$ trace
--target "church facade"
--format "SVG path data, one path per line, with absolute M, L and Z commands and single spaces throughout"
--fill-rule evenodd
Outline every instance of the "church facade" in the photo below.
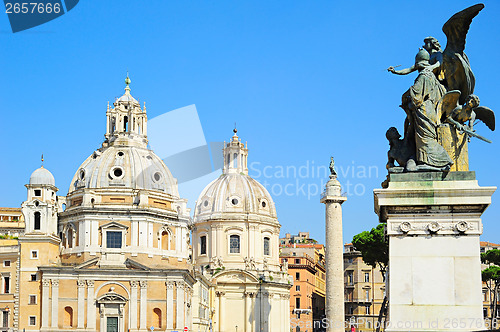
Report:
M 66 196 L 58 196 L 54 176 L 43 166 L 33 172 L 27 185 L 27 197 L 21 208 L 25 223 L 24 233 L 16 240 L 0 240 L 0 271 L 2 286 L 0 297 L 0 331 L 66 331 L 70 330 L 119 332 L 132 331 L 235 331 L 289 331 L 288 313 L 290 280 L 285 267 L 279 266 L 279 227 L 272 199 L 263 186 L 249 177 L 246 167 L 247 150 L 235 134 L 224 150 L 225 166 L 222 176 L 207 186 L 201 195 L 192 219 L 185 199 L 180 196 L 176 180 L 162 160 L 148 148 L 146 110 L 130 93 L 130 81 L 127 76 L 125 93 L 107 108 L 105 141 L 77 168 Z

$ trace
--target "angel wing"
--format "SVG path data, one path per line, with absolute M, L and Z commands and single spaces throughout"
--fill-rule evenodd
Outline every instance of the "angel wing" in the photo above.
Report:
M 465 46 L 466 36 L 473 18 L 484 8 L 484 4 L 476 4 L 453 15 L 444 25 L 442 29 L 447 37 L 447 44 L 443 56 L 443 68 L 448 90 L 461 90 L 460 104 L 463 104 L 468 96 L 474 92 L 475 82 L 475 78 L 470 66 L 469 60 L 464 52 Z
M 480 106 L 473 109 L 476 115 L 476 119 L 478 119 L 485 123 L 488 128 L 493 131 L 495 130 L 495 115 L 493 111 L 490 108 L 482 106 Z
M 458 101 L 461 93 L 457 90 L 453 90 L 446 93 L 442 96 L 437 105 L 437 110 L 438 118 L 440 118 L 442 122 L 443 121 L 449 116 L 450 116 L 452 112 L 458 105 Z

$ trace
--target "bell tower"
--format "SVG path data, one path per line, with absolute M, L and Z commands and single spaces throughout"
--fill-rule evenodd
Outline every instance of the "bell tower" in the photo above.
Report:
M 22 203 L 22 212 L 25 218 L 25 233 L 30 233 L 57 234 L 57 209 L 56 194 L 58 189 L 55 185 L 55 181 L 51 172 L 46 169 L 42 166 L 33 172 L 30 177 L 29 184 L 25 185 L 27 189 L 27 200 Z

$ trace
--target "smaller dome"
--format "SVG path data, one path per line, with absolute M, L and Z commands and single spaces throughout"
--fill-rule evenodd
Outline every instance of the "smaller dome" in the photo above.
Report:
M 126 103 L 130 102 L 133 103 L 137 103 L 138 105 L 138 102 L 130 93 L 126 93 L 123 95 L 118 99 L 117 98 L 117 102 L 122 102 Z
M 50 185 L 55 186 L 55 181 L 54 177 L 51 172 L 46 169 L 43 166 L 37 169 L 31 174 L 29 182 L 30 185 Z

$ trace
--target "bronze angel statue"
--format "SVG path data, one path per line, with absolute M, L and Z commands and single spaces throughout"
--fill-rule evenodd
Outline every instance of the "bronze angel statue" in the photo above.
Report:
M 394 134 L 390 134 L 391 150 L 393 155 L 408 155 L 403 160 L 404 166 L 399 160 L 389 158 L 388 168 L 393 169 L 395 160 L 407 171 L 431 170 L 442 171 L 447 171 L 454 163 L 446 150 L 440 143 L 438 128 L 442 123 L 448 123 L 456 128 L 459 133 L 466 133 L 468 137 L 473 136 L 489 142 L 474 132 L 473 124 L 476 119 L 483 121 L 492 131 L 495 127 L 495 119 L 493 111 L 488 108 L 479 105 L 479 98 L 473 94 L 475 86 L 475 78 L 468 58 L 464 51 L 466 38 L 472 20 L 484 8 L 484 4 L 476 4 L 453 15 L 443 26 L 443 31 L 447 37 L 447 45 L 443 52 L 437 38 L 431 37 L 425 38 L 423 47 L 416 55 L 414 65 L 406 69 L 398 70 L 391 66 L 387 71 L 400 75 L 406 75 L 418 70 L 418 75 L 412 87 L 403 94 L 401 106 L 407 115 L 404 128 L 404 139 L 400 139 Z M 414 151 L 414 155 L 410 157 L 409 152 Z M 399 154 L 400 148 L 404 153 Z M 468 121 L 469 125 L 464 124 Z

